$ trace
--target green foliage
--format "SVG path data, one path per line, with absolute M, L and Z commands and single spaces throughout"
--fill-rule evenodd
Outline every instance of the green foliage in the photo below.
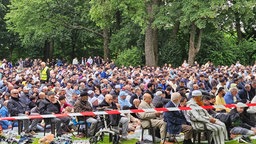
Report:
M 142 37 L 144 36 L 141 34 L 140 33 L 141 29 L 136 25 L 135 24 L 130 22 L 123 26 L 123 28 L 122 28 L 116 32 L 117 33 L 112 34 L 111 39 L 110 45 L 109 45 L 112 55 L 113 58 L 116 58 L 117 55 L 128 47 L 137 47 L 141 49 L 143 49 L 143 46 L 141 46 L 141 41 L 143 41 Z
M 132 47 L 131 49 L 127 49 L 121 52 L 114 61 L 118 66 L 135 66 L 142 65 L 142 54 L 141 50 L 140 50 L 136 47 Z
M 187 40 L 188 38 L 188 34 L 185 34 L 181 32 L 179 33 L 178 34 L 176 39 L 170 39 L 171 35 L 168 30 L 164 30 L 160 32 L 163 34 L 159 36 L 159 42 L 161 45 L 160 49 L 159 50 L 159 65 L 164 65 L 165 63 L 170 64 L 172 64 L 172 66 L 177 67 L 181 65 L 186 58 L 187 60 L 188 54 L 187 55 L 188 50 L 188 44 Z
M 33 0 L 29 1 L 25 0 L 12 0 L 9 6 L 10 10 L 5 17 L 8 29 L 12 32 L 18 33 L 26 52 L 29 54 L 33 54 L 29 57 L 41 57 L 44 52 L 46 48 L 44 43 L 47 41 L 51 42 L 54 50 L 53 56 L 60 58 L 68 57 L 69 60 L 76 56 L 80 57 L 85 56 L 85 48 L 92 49 L 96 49 L 97 53 L 102 43 L 98 37 L 102 35 L 97 29 L 96 25 L 90 20 L 88 15 L 89 9 L 89 1 L 84 1 L 76 0 L 72 1 L 66 0 L 57 0 L 59 1 L 51 0 Z M 99 55 L 103 53 L 101 52 L 96 54 Z M 91 53 L 88 53 L 88 57 Z
M 143 33 L 149 22 L 150 16 L 154 17 L 152 27 L 158 29 L 159 65 L 169 63 L 175 66 L 179 66 L 188 56 L 188 52 L 190 25 L 194 22 L 197 27 L 203 29 L 202 45 L 196 59 L 201 64 L 210 61 L 217 65 L 229 65 L 234 63 L 238 60 L 244 64 L 252 64 L 256 59 L 256 33 L 255 29 L 256 17 L 256 5 L 255 0 L 237 0 L 233 1 L 219 0 L 210 1 L 202 0 L 171 0 L 159 1 L 159 5 L 153 6 L 155 14 L 148 15 L 146 9 L 151 0 L 87 0 L 83 1 L 79 0 L 11 0 L 2 0 L 0 3 L 0 58 L 8 58 L 15 60 L 21 57 L 38 57 L 42 58 L 45 50 L 45 41 L 50 41 L 54 46 L 53 57 L 59 57 L 71 60 L 74 56 L 79 57 L 85 57 L 98 55 L 103 56 L 103 48 L 102 29 L 107 28 L 110 34 L 109 41 L 110 55 L 119 65 L 142 64 L 143 51 L 145 41 Z M 242 40 L 238 42 L 235 27 L 235 23 L 240 23 L 242 30 Z M 177 34 L 174 34 L 176 23 L 179 26 Z
M 208 33 L 208 35 L 203 37 L 203 42 L 202 49 L 199 53 L 197 59 L 198 62 L 202 64 L 206 63 L 207 61 L 211 61 L 216 65 L 230 65 L 235 63 L 238 61 L 243 64 L 247 65 L 248 64 L 253 64 L 256 59 L 256 41 L 251 39 L 249 40 L 243 40 L 241 43 L 237 44 L 236 39 L 237 38 L 231 35 L 218 32 L 214 32 L 216 33 Z

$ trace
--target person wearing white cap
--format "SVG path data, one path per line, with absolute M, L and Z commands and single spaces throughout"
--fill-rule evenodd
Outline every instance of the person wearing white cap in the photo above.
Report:
M 225 124 L 220 121 L 219 120 L 212 117 L 206 110 L 201 108 L 202 104 L 203 104 L 201 98 L 202 98 L 202 94 L 200 90 L 195 90 L 193 91 L 192 92 L 192 97 L 190 101 L 188 101 L 187 106 L 191 108 L 187 113 L 191 121 L 191 125 L 195 130 L 197 129 L 202 130 L 204 129 L 204 125 L 206 125 L 207 129 L 211 130 L 213 133 L 213 139 L 215 144 L 223 144 L 225 143 L 225 139 L 229 139 L 228 138 L 227 132 Z
M 121 86 L 119 85 L 115 85 L 115 89 L 112 89 L 110 93 L 111 95 L 115 95 L 118 96 L 120 92 L 121 88 Z
M 123 105 L 124 106 L 126 106 L 131 107 L 132 105 L 126 98 L 128 94 L 124 91 L 122 91 L 119 93 L 118 100 L 119 105 L 120 104 L 122 110 Z
M 155 107 L 159 107 L 158 106 L 162 107 L 170 101 L 170 99 L 166 99 L 165 96 L 165 94 L 161 91 L 157 91 L 155 94 L 155 95 L 152 102 Z
M 236 104 L 236 108 L 232 109 L 229 114 L 231 121 L 232 121 L 230 129 L 231 137 L 235 136 L 236 135 L 242 135 L 244 136 L 240 139 L 243 141 L 244 141 L 248 142 L 248 136 L 256 134 L 255 122 L 249 120 L 244 113 L 244 108 L 248 106 L 247 105 L 241 102 L 239 102 Z M 251 142 L 249 140 L 250 144 Z

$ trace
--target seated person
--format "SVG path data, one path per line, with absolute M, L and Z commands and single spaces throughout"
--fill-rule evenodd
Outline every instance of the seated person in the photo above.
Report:
M 169 111 L 164 113 L 164 119 L 166 123 L 167 121 L 167 132 L 170 134 L 179 134 L 180 132 L 184 132 L 185 135 L 183 144 L 192 144 L 191 137 L 192 139 L 192 128 L 186 120 L 185 116 L 184 115 L 181 111 Z M 179 104 L 182 97 L 181 96 L 179 93 L 176 92 L 171 95 L 171 101 L 168 102 L 165 106 L 166 108 L 175 107 L 179 107 Z
M 213 133 L 213 139 L 215 144 L 223 144 L 225 143 L 225 139 L 229 139 L 228 138 L 227 132 L 225 124 L 218 120 L 212 117 L 206 110 L 201 108 L 201 107 L 203 104 L 201 98 L 202 100 L 202 95 L 201 91 L 197 90 L 195 90 L 192 92 L 192 96 L 191 100 L 188 101 L 187 106 L 191 108 L 187 113 L 191 121 L 191 126 L 192 124 L 193 129 L 197 129 L 204 130 L 204 126 L 206 125 L 207 129 L 211 130 Z
M 59 96 L 58 100 L 59 100 L 60 105 L 60 109 L 61 113 L 64 113 L 65 108 L 68 107 L 72 107 L 72 105 L 68 104 L 66 100 L 66 97 L 64 96 Z
M 74 106 L 74 112 L 78 113 L 80 112 L 93 111 L 93 109 L 91 105 L 88 101 L 88 97 L 89 97 L 88 93 L 85 91 L 83 92 L 81 92 L 80 97 L 76 102 Z M 85 117 L 78 117 L 78 121 L 82 121 L 86 120 L 86 122 L 90 123 L 89 135 L 92 136 L 97 132 L 95 131 L 97 126 L 98 121 L 97 121 L 95 117 L 91 117 L 87 116 Z
M 19 93 L 18 89 L 12 89 L 11 92 L 11 99 L 8 101 L 7 106 L 9 113 L 10 111 L 10 116 L 27 116 L 31 114 L 30 111 L 29 106 L 23 103 L 22 102 L 19 98 Z M 32 122 L 30 126 L 30 121 L 28 119 L 24 119 L 23 122 L 24 130 L 26 134 L 34 134 L 34 132 L 32 131 L 36 126 L 38 122 L 38 119 L 36 119 L 32 120 Z
M 112 115 L 109 115 L 110 121 L 112 126 L 116 126 L 116 123 L 118 126 L 119 122 L 122 126 L 122 139 L 127 139 L 128 131 L 128 124 L 129 122 L 127 118 L 122 116 L 119 114 L 115 115 L 116 114 Z M 117 110 L 118 109 L 116 103 L 113 102 L 113 99 L 112 95 L 108 94 L 106 96 L 105 94 L 105 99 L 100 103 L 98 107 L 101 108 L 109 108 L 113 110 Z
M 211 97 L 209 96 L 204 96 L 202 97 L 203 105 L 206 106 L 211 106 L 211 102 L 209 101 L 211 101 Z M 217 112 L 213 109 L 206 109 L 206 110 L 210 115 L 214 117 Z
M 3 104 L 4 105 L 0 104 L 0 117 L 8 117 L 9 115 L 9 113 L 7 107 L 8 100 L 6 100 L 6 102 L 5 100 Z M 2 127 L 2 129 L 5 129 L 12 128 L 12 122 L 8 120 L 2 120 L 1 119 L 0 124 Z
M 141 101 L 138 99 L 134 99 L 133 101 L 133 105 L 129 108 L 132 109 L 138 109 L 138 107 Z M 138 117 L 137 113 L 131 113 L 132 116 L 136 118 L 138 118 Z
M 126 98 L 128 94 L 129 93 L 124 92 L 126 91 L 121 91 L 118 96 L 118 102 L 120 105 L 121 109 L 125 106 L 131 107 L 132 105 L 131 104 Z
M 163 106 L 169 102 L 170 100 L 171 99 L 167 99 L 165 98 L 165 94 L 161 91 L 157 91 L 155 94 L 154 98 L 153 98 L 152 102 L 155 107 L 157 107 L 158 104 L 159 106 L 159 104 Z
M 41 115 L 42 114 L 60 114 L 61 112 L 60 107 L 61 107 L 55 96 L 55 93 L 51 91 L 50 90 L 47 94 L 46 99 L 40 101 L 38 109 Z M 60 118 L 51 118 L 49 119 L 51 123 L 55 123 L 55 125 L 57 132 L 57 137 L 60 137 L 66 130 L 69 123 L 70 119 L 69 117 L 62 117 Z M 60 125 L 63 124 L 62 126 Z
M 166 129 L 166 124 L 163 119 L 158 118 L 160 117 L 162 113 L 160 112 L 144 112 L 142 113 L 138 113 L 139 117 L 141 120 L 141 124 L 143 128 L 149 127 L 150 125 L 149 120 L 151 121 L 152 127 L 158 127 L 160 130 L 161 143 L 165 142 L 164 141 Z M 149 93 L 145 93 L 143 96 L 143 100 L 141 102 L 139 106 L 139 109 L 151 109 L 155 108 L 152 103 L 152 98 L 150 94 Z
M 127 113 L 126 112 L 125 117 L 127 117 L 129 122 L 128 129 L 128 131 L 135 131 L 136 128 L 140 126 L 140 120 L 132 116 L 131 113 Z M 123 109 L 121 110 L 128 110 L 131 108 L 127 106 L 123 106 Z
M 236 105 L 237 107 L 231 110 L 229 114 L 232 122 L 231 124 L 231 128 L 232 128 L 230 132 L 231 134 L 231 136 L 238 135 L 243 135 L 247 136 L 254 135 L 256 134 L 256 129 L 254 124 L 246 120 L 244 113 L 244 108 L 248 106 L 247 105 L 240 102 Z
M 248 103 L 253 99 L 251 98 L 255 97 L 250 94 L 251 87 L 250 84 L 245 84 L 245 85 L 238 93 L 239 98 L 241 99 L 243 103 Z
M 224 97 L 226 92 L 225 91 L 224 87 L 219 87 L 218 91 L 217 92 L 216 100 L 215 105 L 226 105 L 226 103 Z M 219 112 L 230 112 L 230 109 L 228 108 L 216 108 L 216 111 Z
M 232 87 L 231 89 L 230 87 L 230 91 L 226 93 L 224 97 L 226 104 L 234 104 L 239 101 L 241 100 L 238 96 L 238 89 L 236 87 Z

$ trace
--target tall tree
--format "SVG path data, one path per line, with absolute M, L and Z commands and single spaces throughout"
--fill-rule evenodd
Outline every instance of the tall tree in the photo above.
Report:
M 28 47 L 32 47 L 36 46 L 43 47 L 45 52 L 44 58 L 51 58 L 53 54 L 54 48 L 58 42 L 63 43 L 68 43 L 68 45 L 65 44 L 66 50 L 72 49 L 71 54 L 72 58 L 75 57 L 78 44 L 81 33 L 85 35 L 95 34 L 93 37 L 97 37 L 103 35 L 98 32 L 96 27 L 94 23 L 92 23 L 88 17 L 89 10 L 88 5 L 89 1 L 84 1 L 76 0 L 72 1 L 66 0 L 33 0 L 29 1 L 25 0 L 12 0 L 10 7 L 10 12 L 4 17 L 7 21 L 8 26 L 9 30 L 13 31 L 19 34 L 19 35 L 22 40 L 23 45 Z M 81 43 L 88 44 L 85 41 Z

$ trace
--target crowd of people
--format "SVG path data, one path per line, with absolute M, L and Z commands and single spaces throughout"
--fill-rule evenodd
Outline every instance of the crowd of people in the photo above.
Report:
M 140 109 L 168 107 L 183 107 L 188 106 L 193 109 L 188 111 L 151 112 L 147 112 L 135 114 L 115 115 L 110 115 L 110 123 L 114 126 L 121 126 L 122 130 L 121 137 L 124 141 L 129 133 L 140 127 L 148 127 L 151 125 L 159 129 L 159 137 L 163 144 L 167 130 L 170 143 L 172 140 L 171 136 L 184 131 L 185 138 L 183 143 L 190 144 L 192 137 L 192 129 L 203 129 L 206 127 L 213 132 L 213 140 L 215 144 L 224 144 L 225 140 L 229 140 L 239 135 L 244 135 L 243 140 L 248 141 L 248 136 L 256 134 L 256 128 L 255 117 L 256 110 L 252 107 L 248 108 L 246 104 L 252 102 L 256 102 L 255 94 L 256 92 L 256 65 L 250 66 L 244 66 L 238 62 L 230 66 L 215 66 L 210 62 L 200 66 L 196 62 L 193 66 L 189 66 L 185 61 L 180 67 L 174 68 L 170 65 L 165 64 L 163 67 L 150 67 L 146 66 L 142 67 L 116 67 L 113 61 L 105 61 L 99 57 L 91 58 L 90 56 L 87 60 L 84 58 L 80 61 L 76 58 L 69 64 L 58 59 L 57 60 L 44 62 L 39 59 L 31 59 L 19 60 L 15 66 L 5 60 L 1 61 L 0 74 L 0 93 L 1 97 L 0 104 L 0 113 L 1 117 L 28 115 L 55 114 L 78 112 L 95 111 L 106 108 L 125 110 L 126 109 Z M 72 122 L 74 118 L 70 117 L 63 117 L 46 120 L 36 119 L 23 121 L 24 133 L 33 134 L 37 131 L 42 131 L 46 123 L 55 123 L 57 136 L 61 136 L 62 134 L 71 130 L 69 126 Z M 88 116 L 86 117 L 77 117 L 74 121 L 85 121 L 90 123 L 89 136 L 95 135 L 99 121 L 97 116 Z M 216 105 L 225 105 L 228 104 L 237 104 L 237 108 L 219 107 L 215 109 L 203 109 L 199 106 Z M 0 123 L 3 129 L 11 128 L 17 125 L 11 121 L 3 120 Z

